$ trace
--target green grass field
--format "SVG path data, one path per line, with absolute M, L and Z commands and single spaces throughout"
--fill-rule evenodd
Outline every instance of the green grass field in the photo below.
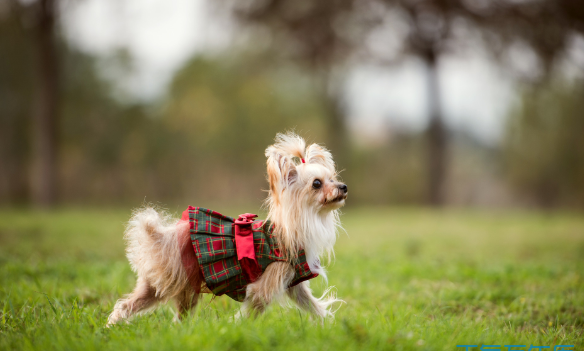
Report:
M 576 345 L 571 350 L 583 351 L 584 344 L 584 216 L 573 214 L 541 214 L 522 212 L 484 212 L 449 210 L 444 212 L 409 209 L 348 209 L 342 218 L 347 232 L 340 235 L 336 248 L 336 258 L 329 268 L 329 280 L 345 303 L 341 306 L 334 319 L 321 326 L 296 310 L 273 306 L 266 315 L 254 320 L 231 321 L 239 305 L 227 297 L 205 298 L 195 313 L 181 324 L 172 323 L 173 309 L 169 305 L 108 330 L 103 326 L 116 299 L 131 290 L 135 279 L 124 256 L 122 229 L 130 211 L 80 210 L 73 209 L 39 213 L 28 211 L 0 210 L 0 349 L 71 350 L 135 349 L 154 350 L 166 349 L 199 350 L 291 349 L 299 350 L 379 349 L 402 350 L 465 350 L 455 345 L 527 345 L 518 349 L 527 350 L 531 345 L 552 347 L 540 351 L 553 351 L 554 345 Z M 316 292 L 323 292 L 324 284 L 319 277 L 312 285 Z M 213 208 L 230 215 L 240 213 Z

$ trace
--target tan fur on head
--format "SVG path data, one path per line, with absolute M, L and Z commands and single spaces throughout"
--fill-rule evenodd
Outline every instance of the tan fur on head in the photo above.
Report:
M 332 154 L 325 148 L 317 144 L 311 144 L 306 151 L 306 162 L 309 164 L 317 164 L 322 166 L 328 169 L 331 173 L 335 174 L 335 164 L 332 158 Z
M 335 166 L 330 152 L 325 148 L 316 144 L 312 144 L 307 147 L 305 141 L 300 137 L 292 133 L 276 135 L 275 143 L 266 149 L 268 180 L 270 184 L 270 189 L 266 204 L 269 211 L 268 218 L 275 224 L 275 233 L 283 249 L 287 252 L 290 259 L 294 258 L 300 249 L 305 249 L 311 269 L 326 277 L 324 270 L 320 266 L 320 258 L 323 254 L 330 258 L 336 240 L 337 230 L 339 226 L 338 208 L 343 207 L 347 192 L 342 192 L 339 188 L 342 184 L 336 178 Z M 297 162 L 294 158 L 304 159 L 305 163 Z M 315 187 L 315 181 L 320 182 L 319 188 Z
M 283 154 L 289 156 L 300 158 L 300 159 L 305 158 L 306 144 L 304 139 L 293 133 L 289 133 L 285 134 L 278 133 L 275 139 L 276 143 L 268 148 L 268 150 L 271 148 L 276 149 Z

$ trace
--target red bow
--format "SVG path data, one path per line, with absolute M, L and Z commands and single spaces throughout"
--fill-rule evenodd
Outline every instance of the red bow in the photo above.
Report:
M 235 226 L 235 238 L 237 257 L 243 270 L 244 275 L 250 283 L 258 279 L 261 274 L 261 268 L 256 258 L 254 246 L 252 226 L 253 222 L 257 215 L 248 213 L 240 215 L 234 222 Z

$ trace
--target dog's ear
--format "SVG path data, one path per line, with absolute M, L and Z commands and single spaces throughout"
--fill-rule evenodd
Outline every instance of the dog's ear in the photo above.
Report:
M 317 144 L 311 144 L 306 150 L 306 162 L 310 164 L 318 164 L 323 166 L 329 170 L 330 172 L 335 173 L 335 164 L 333 160 L 332 155 L 327 149 Z
M 270 190 L 273 197 L 277 200 L 280 194 L 283 190 L 297 181 L 298 177 L 298 173 L 295 165 L 290 156 L 285 156 L 281 150 L 273 146 L 271 146 L 266 149 L 268 180 L 270 184 Z
M 297 135 L 292 132 L 287 132 L 286 134 L 278 133 L 275 139 L 276 143 L 272 146 L 280 150 L 281 150 L 282 154 L 286 156 L 297 157 L 299 160 L 304 158 L 306 146 L 304 139 Z

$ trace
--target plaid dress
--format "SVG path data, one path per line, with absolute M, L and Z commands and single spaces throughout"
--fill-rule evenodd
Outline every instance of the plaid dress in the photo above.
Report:
M 287 262 L 280 251 L 277 240 L 273 232 L 273 226 L 269 221 L 253 220 L 257 216 L 249 214 L 243 215 L 236 219 L 205 208 L 189 206 L 183 213 L 183 220 L 189 220 L 191 240 L 200 269 L 204 277 L 207 287 L 216 295 L 226 294 L 237 301 L 243 301 L 246 294 L 246 286 L 256 280 L 265 270 L 270 263 L 278 261 Z M 294 266 L 295 274 L 290 286 L 294 286 L 304 281 L 319 276 L 310 271 L 304 250 L 300 250 L 296 258 L 290 263 Z M 240 259 L 245 249 L 243 243 L 249 244 L 249 249 L 253 247 L 252 258 L 247 257 Z M 248 238 L 239 235 L 243 227 L 240 223 L 242 218 L 247 221 Z M 245 243 L 242 240 L 249 240 Z

